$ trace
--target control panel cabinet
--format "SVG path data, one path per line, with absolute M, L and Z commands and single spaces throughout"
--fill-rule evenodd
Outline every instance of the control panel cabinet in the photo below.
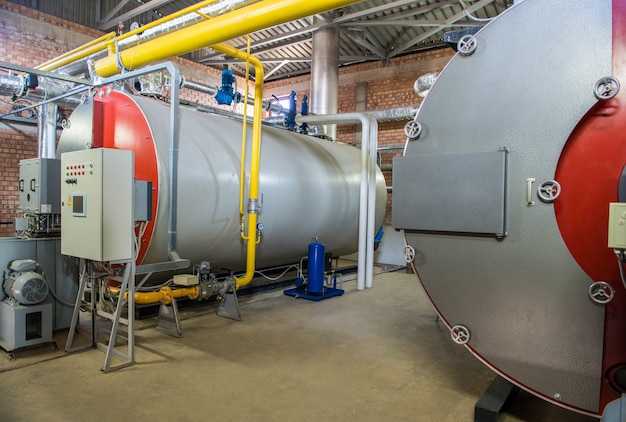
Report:
M 134 255 L 134 223 L 133 212 L 134 178 L 134 159 L 132 151 L 100 148 L 78 151 L 61 154 L 61 213 L 62 219 L 61 254 L 99 261 L 130 260 Z
M 37 214 L 60 214 L 60 186 L 59 184 L 61 161 L 56 159 L 34 158 L 30 159 L 21 160 L 19 165 L 20 173 L 19 187 L 20 207 L 20 211 L 24 213 Z

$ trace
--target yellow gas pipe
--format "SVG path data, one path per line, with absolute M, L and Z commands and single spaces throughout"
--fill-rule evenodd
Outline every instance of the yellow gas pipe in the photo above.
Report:
M 167 34 L 134 47 L 119 52 L 119 61 L 125 69 L 131 70 L 151 63 L 187 53 L 203 47 L 209 46 L 269 27 L 323 12 L 357 2 L 357 0 L 264 0 L 236 10 Z M 101 77 L 108 77 L 121 72 L 118 68 L 118 60 L 114 54 L 96 61 L 95 70 Z
M 240 277 L 235 277 L 236 285 L 236 289 L 246 285 L 252 280 L 255 270 L 256 247 L 257 241 L 257 223 L 259 191 L 259 179 L 261 136 L 261 127 L 263 107 L 263 85 L 264 71 L 261 61 L 257 58 L 228 45 L 220 43 L 211 46 L 211 48 L 233 57 L 245 61 L 249 61 L 255 68 L 255 84 L 251 149 L 250 182 L 247 234 L 243 238 L 247 240 L 246 273 Z M 241 180 L 242 185 L 245 181 Z
M 176 299 L 184 297 L 187 297 L 192 300 L 197 298 L 199 294 L 199 286 L 193 286 L 177 289 L 172 289 L 166 286 L 161 288 L 158 292 L 136 292 L 134 296 L 136 304 L 148 304 L 161 302 L 162 303 L 168 305 L 172 303 L 172 299 Z
M 47 71 L 51 71 L 89 56 L 109 48 L 110 55 L 115 53 L 114 42 L 116 36 L 115 32 L 111 32 L 101 37 L 71 51 L 66 53 L 36 67 L 36 69 Z M 207 17 L 197 10 L 214 3 L 220 0 L 205 0 L 171 14 L 155 21 L 149 23 L 129 32 L 123 34 L 117 37 L 117 41 L 120 41 L 159 25 L 163 24 L 186 14 L 194 12 L 199 14 L 204 17 Z
M 151 292 L 135 292 L 134 296 L 136 304 L 151 304 L 160 302 L 167 305 L 172 304 L 172 299 L 176 299 L 186 297 L 192 300 L 197 299 L 201 288 L 197 285 L 195 286 L 191 286 L 178 289 L 172 289 L 167 286 L 162 287 L 159 291 Z M 117 293 L 121 290 L 116 287 L 109 287 L 109 290 L 113 292 Z M 127 299 L 128 293 L 125 293 L 125 299 Z
M 91 55 L 99 52 L 107 48 L 107 43 L 115 38 L 115 32 L 111 32 L 101 37 L 75 49 L 61 55 L 40 65 L 35 67 L 36 69 L 44 71 L 51 71 L 68 64 L 78 61 Z

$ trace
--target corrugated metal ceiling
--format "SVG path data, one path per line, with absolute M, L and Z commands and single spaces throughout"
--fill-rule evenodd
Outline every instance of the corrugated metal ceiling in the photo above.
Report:
M 340 29 L 340 65 L 369 61 L 387 61 L 396 56 L 444 46 L 443 36 L 445 32 L 484 24 L 486 19 L 497 16 L 515 1 L 510 0 L 365 0 L 336 11 L 336 17 L 329 19 L 327 15 L 321 17 L 327 21 L 320 23 L 309 17 L 270 28 L 251 34 L 251 51 L 263 61 L 267 81 L 281 79 L 310 72 L 312 44 L 312 33 L 324 25 L 333 25 Z M 75 0 L 64 1 L 46 0 L 8 0 L 22 5 L 103 31 L 116 30 L 119 20 L 123 21 L 127 30 L 132 22 L 148 23 L 197 3 L 192 0 Z M 207 48 L 188 54 L 188 58 L 207 65 L 222 67 L 227 64 L 235 73 L 243 74 L 241 63 Z M 242 37 L 227 43 L 240 48 L 245 48 L 246 38 Z

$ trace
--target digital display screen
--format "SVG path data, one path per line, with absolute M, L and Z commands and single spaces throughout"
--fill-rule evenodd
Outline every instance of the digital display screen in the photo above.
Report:
M 72 215 L 80 217 L 86 217 L 86 193 L 72 193 Z

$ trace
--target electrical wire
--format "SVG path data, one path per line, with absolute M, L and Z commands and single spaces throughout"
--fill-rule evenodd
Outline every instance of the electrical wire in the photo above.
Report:
M 624 250 L 620 249 L 614 249 L 618 262 L 620 273 L 620 277 L 623 285 L 626 290 L 626 278 L 623 267 L 625 258 L 624 255 Z
M 56 292 L 52 287 L 46 275 L 44 268 L 38 263 L 36 263 L 36 267 L 40 269 L 41 273 L 46 284 L 47 285 L 50 292 L 56 301 L 66 306 L 73 307 L 76 305 L 74 304 L 64 300 L 58 296 Z
M 298 264 L 294 264 L 287 266 L 287 267 L 279 276 L 273 277 L 268 276 L 264 274 L 260 271 L 255 271 L 256 274 L 258 274 L 266 279 L 271 281 L 275 281 L 283 277 L 290 269 L 295 268 L 297 269 L 300 274 L 300 269 Z

